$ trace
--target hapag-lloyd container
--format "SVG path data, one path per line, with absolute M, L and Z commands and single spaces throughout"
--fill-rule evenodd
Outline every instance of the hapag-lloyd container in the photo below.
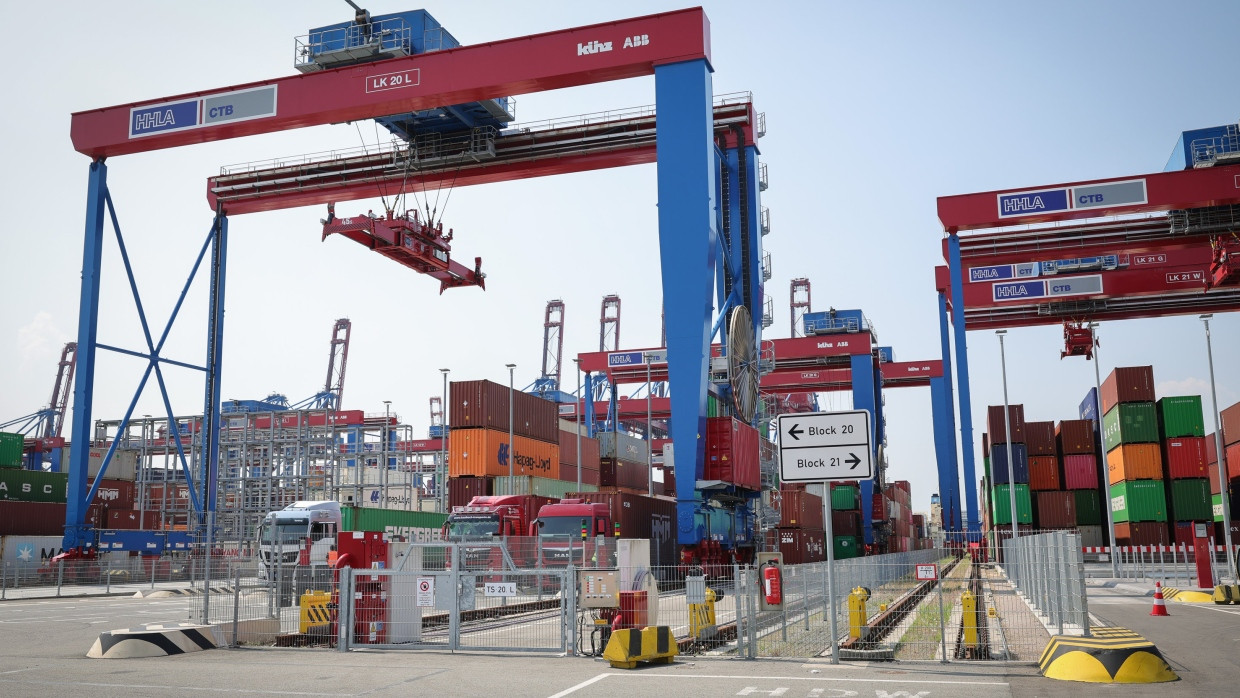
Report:
M 1212 510 L 1210 490 L 1208 482 L 1203 478 L 1171 480 L 1168 484 L 1170 491 L 1171 520 L 1188 521 L 1194 520 L 1207 521 L 1212 517 Z
M 1159 522 L 1121 522 L 1117 521 L 1114 526 L 1117 546 L 1163 546 L 1171 543 L 1167 524 Z
M 1113 485 L 1122 481 L 1154 480 L 1161 479 L 1163 471 L 1159 443 L 1148 444 L 1124 444 L 1108 452 L 1106 456 L 1109 483 Z
M 1050 421 L 1040 421 L 1038 422 L 1025 422 L 1023 431 L 1028 454 L 1030 458 L 1041 456 L 1056 456 L 1056 446 L 1055 423 Z
M 818 529 L 824 528 L 823 507 L 822 498 L 809 492 L 792 490 L 780 492 L 779 510 L 780 514 L 780 527 Z
M 1105 518 L 1101 508 L 1098 490 L 1074 490 L 1076 522 L 1078 526 L 1097 525 L 1104 523 Z
M 1047 491 L 1060 489 L 1059 460 L 1054 456 L 1038 456 L 1029 458 L 1029 482 L 1031 490 Z
M 1098 467 L 1096 455 L 1092 454 L 1076 454 L 1063 456 L 1062 468 L 1064 477 L 1063 482 L 1064 488 L 1071 490 L 1098 490 Z
M 707 418 L 706 452 L 704 480 L 719 480 L 743 488 L 756 491 L 761 490 L 761 475 L 759 459 L 759 432 L 751 426 L 732 417 Z
M 1161 435 L 1165 438 L 1190 437 L 1204 437 L 1204 420 L 1201 396 L 1169 396 L 1161 399 L 1156 403 Z
M 1058 529 L 1073 528 L 1077 525 L 1076 504 L 1076 495 L 1070 491 L 1040 491 L 1033 493 L 1034 514 L 1037 527 L 1043 529 Z
M 1081 454 L 1092 454 L 1095 450 L 1095 436 L 1093 420 L 1079 419 L 1077 420 L 1062 420 L 1056 425 L 1055 435 L 1059 454 L 1063 456 Z
M 825 532 L 820 529 L 816 530 L 797 528 L 795 529 L 774 529 L 767 531 L 766 536 L 768 547 L 774 548 L 783 554 L 783 561 L 785 565 L 801 564 L 825 561 Z
M 1111 506 L 1114 522 L 1168 521 L 1166 489 L 1162 480 L 1134 480 L 1115 484 L 1110 487 Z
M 1162 445 L 1162 454 L 1165 468 L 1168 478 L 1174 479 L 1189 478 L 1203 478 L 1208 476 L 1205 443 L 1204 437 L 1167 438 Z
M 1105 450 L 1110 451 L 1121 444 L 1142 443 L 1158 443 L 1159 437 L 1156 409 L 1153 402 L 1143 403 L 1124 403 L 1117 405 L 1105 414 L 1103 420 L 1103 440 Z
M 988 406 L 987 415 L 987 430 L 991 451 L 998 450 L 994 447 L 1007 441 L 1008 435 L 1004 421 L 1004 405 Z M 1022 404 L 1008 405 L 1008 413 L 1010 424 L 1010 438 L 1013 443 L 1024 443 L 1025 439 L 1024 428 L 1025 424 L 1024 415 L 1024 409 Z
M 509 425 L 509 387 L 485 380 L 450 382 L 449 395 L 449 407 L 450 445 L 458 429 L 475 428 L 488 428 L 507 432 Z M 559 439 L 559 427 L 558 406 L 554 403 L 539 397 L 517 391 L 513 393 L 513 433 L 517 435 L 539 441 L 557 443 Z
M 652 566 L 669 566 L 678 564 L 676 504 L 674 500 L 617 492 L 583 492 L 569 494 L 566 498 L 580 499 L 588 502 L 608 504 L 614 523 L 619 523 L 619 537 L 651 540 L 650 561 Z
M 1136 367 L 1116 367 L 1101 384 L 1101 404 L 1104 414 L 1118 404 L 1136 402 L 1154 402 L 1155 392 L 1152 366 L 1140 366 Z
M 992 449 L 991 456 L 991 470 L 995 484 L 1004 484 L 1014 481 L 1018 483 L 1029 483 L 1029 467 L 1026 449 L 1024 444 L 1018 443 L 1011 444 L 1011 451 L 1014 464 L 1014 477 L 1009 475 L 1008 460 L 1008 444 L 996 444 Z
M 473 476 L 509 476 L 508 433 L 492 429 L 451 429 L 449 441 L 449 473 L 450 477 Z M 540 441 L 520 436 L 514 436 L 513 443 L 512 475 L 533 475 L 541 477 L 553 477 L 558 472 L 559 460 L 559 444 Z

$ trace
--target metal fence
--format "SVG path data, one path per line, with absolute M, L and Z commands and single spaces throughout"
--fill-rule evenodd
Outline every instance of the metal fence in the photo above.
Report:
M 1110 547 L 1086 548 L 1087 577 L 1104 577 L 1122 580 L 1157 580 L 1166 585 L 1209 587 L 1200 580 L 1197 569 L 1198 554 L 1194 547 L 1185 543 L 1167 546 L 1118 546 L 1113 553 Z M 1206 552 L 1213 574 L 1213 584 L 1234 583 L 1239 579 L 1235 570 L 1229 569 L 1229 559 L 1225 547 L 1215 545 L 1212 538 Z M 1240 546 L 1237 546 L 1233 559 L 1240 558 Z
M 104 553 L 93 559 L 28 562 L 4 562 L 0 567 L 0 599 L 37 593 L 50 596 L 75 596 L 161 589 L 194 589 L 202 586 L 207 564 L 202 557 L 184 553 L 152 557 L 122 553 Z M 234 557 L 215 556 L 211 560 L 210 569 L 214 587 L 224 577 Z
M 1011 587 L 1026 603 L 1037 619 L 1048 631 L 1056 634 L 1089 635 L 1089 618 L 1085 584 L 1084 564 L 1079 535 L 1060 531 L 1011 539 L 1003 541 L 1003 570 Z

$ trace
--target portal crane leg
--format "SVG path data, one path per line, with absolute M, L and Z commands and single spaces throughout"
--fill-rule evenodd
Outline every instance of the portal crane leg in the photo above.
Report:
M 881 414 L 878 410 L 881 399 L 878 392 L 877 370 L 873 355 L 868 353 L 850 356 L 853 397 L 853 409 L 870 411 L 870 427 L 871 459 L 875 466 L 875 473 L 878 468 L 877 450 L 882 431 L 879 425 Z M 872 524 L 872 502 L 874 487 L 874 479 L 860 480 L 862 522 L 864 542 L 869 545 L 874 543 Z
M 661 275 L 666 316 L 669 381 L 673 388 L 671 399 L 671 432 L 676 454 L 675 470 L 679 544 L 688 545 L 699 543 L 695 515 L 699 500 L 695 485 L 702 474 L 705 429 L 708 362 L 717 235 L 715 209 L 717 165 L 714 155 L 712 108 L 713 95 L 711 69 L 705 60 L 694 60 L 656 66 L 656 142 L 658 161 L 658 209 Z
M 939 288 L 938 293 L 938 305 L 940 317 L 940 332 L 943 373 L 941 378 L 931 380 L 931 392 L 935 415 L 934 426 L 935 443 L 940 465 L 940 492 L 943 515 L 942 525 L 945 531 L 962 532 L 960 489 L 960 474 L 956 435 L 949 322 L 946 302 L 946 288 Z M 938 395 L 942 402 L 938 404 L 934 402 L 936 398 L 936 384 L 939 388 Z
M 968 379 L 968 357 L 964 311 L 964 298 L 959 236 L 952 233 L 948 238 L 949 269 L 952 299 L 952 321 L 955 332 L 955 351 L 958 370 L 958 380 L 961 445 L 963 461 L 967 535 L 970 542 L 980 538 L 980 524 L 973 449 L 971 401 Z

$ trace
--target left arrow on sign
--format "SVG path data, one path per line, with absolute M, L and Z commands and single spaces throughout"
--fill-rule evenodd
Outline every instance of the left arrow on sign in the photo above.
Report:
M 799 424 L 795 424 L 789 429 L 788 434 L 795 440 L 799 440 L 799 434 L 803 434 L 804 430 L 800 429 Z

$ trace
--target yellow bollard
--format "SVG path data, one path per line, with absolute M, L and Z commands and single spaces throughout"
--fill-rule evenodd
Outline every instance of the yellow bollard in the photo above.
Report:
M 300 597 L 300 613 L 299 632 L 304 634 L 314 627 L 327 627 L 331 621 L 330 611 L 328 607 L 331 599 L 331 594 L 327 592 L 307 591 Z
M 716 594 L 712 589 L 707 589 L 705 593 L 706 603 L 696 604 L 689 604 L 690 628 L 690 635 L 697 640 L 708 640 L 713 639 L 716 633 L 716 612 L 715 608 Z
M 962 595 L 961 599 L 963 618 L 963 627 L 964 643 L 966 647 L 973 648 L 978 647 L 977 609 L 975 596 L 971 592 L 966 590 Z
M 849 610 L 849 636 L 853 639 L 864 640 L 868 633 L 868 615 L 865 602 L 871 597 L 868 589 L 864 587 L 858 587 L 853 589 L 848 598 Z

